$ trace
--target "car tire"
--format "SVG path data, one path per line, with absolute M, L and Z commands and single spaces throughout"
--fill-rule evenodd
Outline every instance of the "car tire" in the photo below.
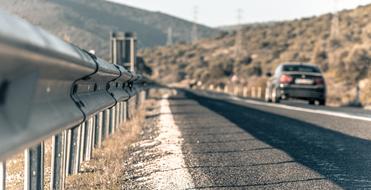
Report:
M 317 100 L 319 101 L 319 105 L 324 106 L 326 105 L 326 100 L 322 99 L 324 100 Z
M 315 100 L 309 100 L 309 104 L 311 105 L 315 105 Z

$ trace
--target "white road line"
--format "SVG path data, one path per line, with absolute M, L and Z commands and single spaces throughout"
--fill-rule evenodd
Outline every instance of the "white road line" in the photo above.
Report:
M 278 108 L 290 110 L 297 111 L 312 113 L 318 114 L 331 116 L 349 119 L 361 120 L 364 121 L 371 122 L 371 117 L 365 117 L 353 115 L 345 113 L 336 112 L 323 110 L 315 110 L 304 108 L 297 107 L 280 104 L 274 104 L 270 103 L 262 102 L 251 100 L 242 99 L 234 96 L 230 96 L 231 99 L 245 102 L 251 104 L 265 106 Z
M 162 143 L 157 147 L 159 151 L 163 153 L 163 157 L 159 159 L 157 163 L 158 167 L 162 170 L 171 170 L 154 176 L 155 189 L 181 189 L 194 188 L 193 180 L 186 166 L 182 152 L 182 148 L 183 138 L 181 137 L 181 133 L 178 126 L 175 123 L 171 110 L 169 106 L 168 96 L 165 95 L 160 103 L 161 108 L 160 109 L 160 124 L 159 135 L 156 140 Z

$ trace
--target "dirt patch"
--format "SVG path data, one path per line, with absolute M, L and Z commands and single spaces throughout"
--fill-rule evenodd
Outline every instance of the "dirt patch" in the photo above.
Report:
M 136 139 L 140 136 L 145 116 L 145 106 L 152 103 L 147 100 L 134 116 L 131 121 L 125 123 L 119 128 L 117 132 L 102 144 L 102 148 L 94 150 L 93 159 L 90 161 L 83 163 L 81 167 L 81 173 L 67 178 L 66 189 L 121 189 L 121 184 L 120 177 L 124 171 L 123 162 L 126 156 L 126 153 L 130 144 L 136 141 Z

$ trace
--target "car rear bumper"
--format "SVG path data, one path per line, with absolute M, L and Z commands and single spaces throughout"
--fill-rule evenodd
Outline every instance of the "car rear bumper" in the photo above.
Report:
M 316 99 L 319 100 L 324 100 L 326 97 L 326 89 L 323 87 L 311 87 L 289 86 L 285 86 L 280 88 L 280 94 L 281 98 L 285 99 L 292 98 L 310 100 Z

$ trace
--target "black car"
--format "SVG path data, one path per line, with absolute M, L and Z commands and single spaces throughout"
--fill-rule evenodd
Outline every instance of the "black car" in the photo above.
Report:
M 296 64 L 290 63 L 285 63 L 287 64 L 282 64 L 277 67 L 274 74 L 269 73 L 266 75 L 270 77 L 267 83 L 266 91 L 265 96 L 265 100 L 269 102 L 279 103 L 283 98 L 283 100 L 290 99 L 298 99 L 305 100 L 309 101 L 309 104 L 315 104 L 317 100 L 319 105 L 326 105 L 326 86 L 325 81 L 322 74 L 320 70 L 316 65 L 307 63 Z

